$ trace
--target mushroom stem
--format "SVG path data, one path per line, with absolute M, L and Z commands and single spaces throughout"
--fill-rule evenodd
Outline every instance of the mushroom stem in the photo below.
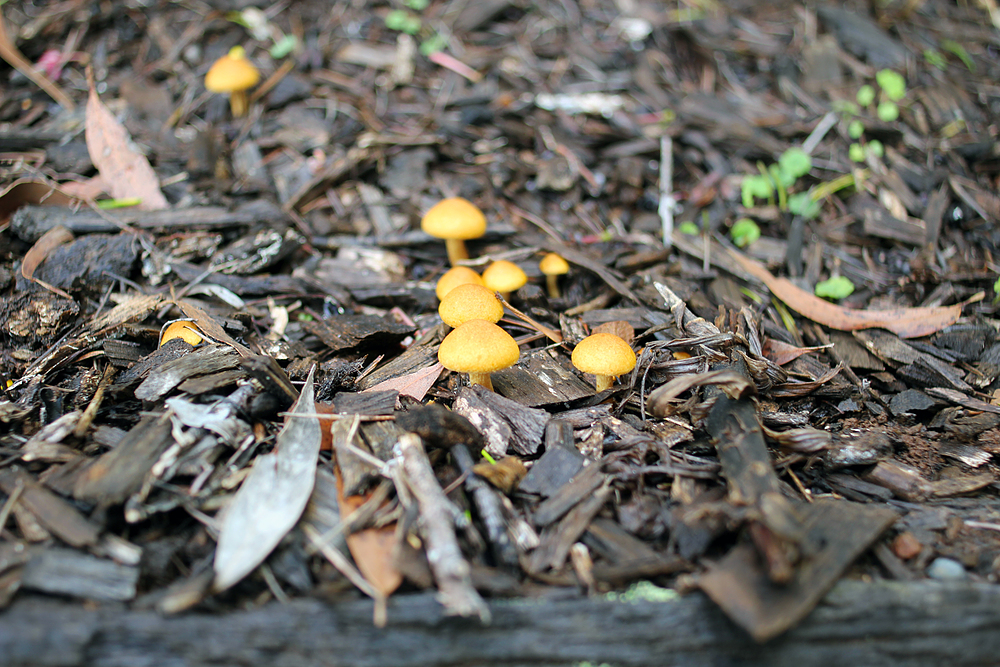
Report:
M 470 385 L 480 385 L 489 390 L 494 391 L 491 380 L 490 373 L 486 372 L 481 373 L 477 372 L 469 372 Z
M 230 92 L 230 106 L 233 117 L 238 118 L 243 117 L 246 113 L 248 105 L 246 91 L 242 90 Z
M 595 375 L 596 380 L 595 384 L 596 392 L 599 393 L 607 390 L 611 388 L 616 379 L 616 376 L 608 375 Z
M 499 292 L 498 290 L 497 294 L 498 293 L 504 302 L 508 302 L 509 303 L 511 292 Z
M 547 288 L 548 296 L 551 298 L 560 298 L 560 292 L 558 284 L 558 275 L 546 275 Z
M 463 239 L 445 239 L 446 249 L 450 263 L 454 266 L 458 264 L 459 261 L 468 259 L 468 253 Z

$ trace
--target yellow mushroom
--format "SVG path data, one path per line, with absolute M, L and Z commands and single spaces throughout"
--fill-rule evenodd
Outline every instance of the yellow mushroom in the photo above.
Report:
M 495 323 L 499 321 L 503 315 L 503 307 L 492 291 L 481 285 L 471 284 L 460 285 L 449 292 L 440 303 L 438 311 L 444 323 L 452 327 L 457 327 L 469 320 L 480 319 Z
M 519 358 L 519 348 L 517 342 L 505 331 L 495 324 L 484 320 L 474 319 L 461 324 L 446 336 L 439 347 L 438 356 L 439 362 L 446 368 L 455 372 L 468 373 L 471 385 L 477 384 L 493 391 L 490 373 L 512 366 Z
M 444 240 L 450 263 L 454 265 L 460 261 L 469 257 L 464 241 L 485 235 L 487 221 L 481 210 L 470 202 L 460 197 L 453 197 L 437 202 L 421 219 L 421 228 L 425 233 Z
M 226 55 L 218 59 L 211 67 L 205 76 L 205 85 L 207 90 L 218 93 L 228 93 L 230 97 L 230 106 L 233 116 L 238 118 L 244 116 L 248 108 L 246 90 L 257 84 L 260 78 L 259 70 L 246 58 L 243 46 L 234 46 Z
M 467 284 L 476 284 L 482 286 L 483 282 L 481 276 L 474 270 L 465 266 L 456 266 L 442 274 L 436 284 L 436 295 L 439 300 L 443 300 L 450 291 L 460 285 Z
M 527 276 L 521 268 L 512 262 L 504 260 L 499 260 L 490 264 L 483 273 L 482 278 L 485 285 L 488 289 L 500 292 L 505 300 L 509 300 L 511 293 L 524 285 L 527 281 Z
M 187 342 L 192 346 L 196 346 L 204 340 L 204 336 L 193 320 L 182 319 L 178 319 L 165 324 L 161 330 L 158 347 L 163 345 L 172 339 L 179 338 Z
M 636 355 L 629 345 L 620 337 L 609 333 L 596 333 L 585 338 L 574 348 L 571 358 L 573 365 L 582 372 L 596 375 L 595 388 L 598 393 L 611 388 L 617 376 L 631 371 L 636 366 Z
M 559 298 L 560 294 L 558 283 L 558 277 L 569 272 L 569 264 L 564 258 L 556 253 L 547 253 L 539 263 L 539 270 L 546 276 L 548 297 L 553 298 Z

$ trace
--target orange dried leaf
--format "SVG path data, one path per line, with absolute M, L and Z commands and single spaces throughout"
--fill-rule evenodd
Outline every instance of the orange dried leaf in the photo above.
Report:
M 780 366 L 788 363 L 807 353 L 825 349 L 829 346 L 807 347 L 800 347 L 788 344 L 776 339 L 768 338 L 764 342 L 762 348 L 763 354 L 766 358 Z
M 134 149 L 130 138 L 124 127 L 100 100 L 91 80 L 89 96 L 86 111 L 85 135 L 89 154 L 104 181 L 108 184 L 111 196 L 116 199 L 139 198 L 141 202 L 137 208 L 145 210 L 155 210 L 168 208 L 168 204 L 159 187 L 158 178 L 144 155 Z
M 71 231 L 64 226 L 58 225 L 47 232 L 27 251 L 21 266 L 21 274 L 24 279 L 35 282 L 67 299 L 72 299 L 67 293 L 59 289 L 33 277 L 36 269 L 56 248 L 72 241 L 74 237 Z
M 351 534 L 346 537 L 348 548 L 359 570 L 367 581 L 382 595 L 388 596 L 396 590 L 403 581 L 403 577 L 394 564 L 394 557 L 396 524 L 394 522 L 379 528 L 368 528 Z M 336 472 L 338 501 L 342 518 L 346 518 L 367 501 L 368 497 L 359 495 L 344 497 L 343 492 L 343 484 L 338 468 Z
M 913 338 L 929 335 L 956 322 L 961 315 L 961 304 L 937 307 L 899 308 L 884 310 L 864 310 L 844 308 L 824 300 L 800 288 L 787 279 L 775 277 L 760 263 L 729 248 L 730 255 L 746 271 L 763 282 L 774 295 L 795 311 L 815 322 L 841 331 L 852 331 L 870 328 L 884 328 L 903 338 Z

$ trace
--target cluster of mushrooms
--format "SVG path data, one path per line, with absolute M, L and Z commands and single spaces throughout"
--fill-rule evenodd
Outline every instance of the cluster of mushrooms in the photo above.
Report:
M 455 372 L 469 374 L 469 382 L 493 390 L 490 374 L 515 364 L 519 358 L 519 346 L 512 336 L 497 325 L 504 311 L 496 292 L 507 302 L 511 293 L 527 283 L 527 276 L 517 264 L 504 260 L 493 261 L 481 274 L 459 263 L 469 257 L 464 241 L 483 236 L 486 230 L 486 217 L 474 204 L 460 197 L 443 199 L 428 210 L 421 221 L 421 229 L 430 235 L 444 240 L 452 268 L 441 276 L 436 285 L 436 295 L 440 301 L 439 312 L 443 322 L 453 328 L 439 346 L 438 359 L 444 367 Z M 609 389 L 619 375 L 630 372 L 636 365 L 636 354 L 621 337 L 608 333 L 595 333 L 582 340 L 572 351 L 571 361 L 579 371 L 595 375 L 597 393 Z M 546 277 L 549 297 L 559 297 L 558 278 L 569 271 L 567 260 L 555 253 L 548 253 L 539 264 L 539 269 Z

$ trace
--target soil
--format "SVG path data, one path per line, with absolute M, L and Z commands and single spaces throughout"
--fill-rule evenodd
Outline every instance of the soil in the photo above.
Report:
M 4 2 L 0 75 L 0 445 L 0 609 L 43 596 L 134 610 L 225 612 L 308 596 L 340 603 L 374 596 L 376 623 L 388 597 L 437 589 L 448 613 L 484 617 L 496 597 L 599 596 L 645 581 L 687 593 L 700 587 L 744 630 L 763 641 L 796 626 L 839 578 L 996 584 L 1000 566 L 996 455 L 1000 450 L 998 285 L 1000 15 L 992 5 L 943 1 L 824 4 L 801 2 L 400 2 L 191 3 L 71 0 L 60 4 Z M 500 325 L 521 347 L 518 364 L 493 372 L 494 394 L 468 385 L 467 375 L 435 365 L 443 336 L 434 284 L 450 267 L 444 244 L 421 231 L 421 218 L 436 202 L 457 196 L 483 211 L 488 231 L 468 241 L 466 265 L 480 273 L 497 259 L 517 263 L 528 283 L 506 295 Z M 639 362 L 604 393 L 569 362 L 576 342 L 600 330 L 622 336 Z M 205 90 L 204 74 L 237 46 L 260 72 L 243 116 L 236 117 L 228 95 Z M 710 582 L 746 551 L 754 565 L 735 588 L 768 602 L 752 612 Z M 806 532 L 823 523 L 824 502 L 848 526 L 821 567 Z M 551 251 L 570 262 L 553 295 L 537 263 Z M 180 319 L 193 338 L 165 341 L 166 327 Z M 407 431 L 419 434 L 420 451 L 406 450 Z

